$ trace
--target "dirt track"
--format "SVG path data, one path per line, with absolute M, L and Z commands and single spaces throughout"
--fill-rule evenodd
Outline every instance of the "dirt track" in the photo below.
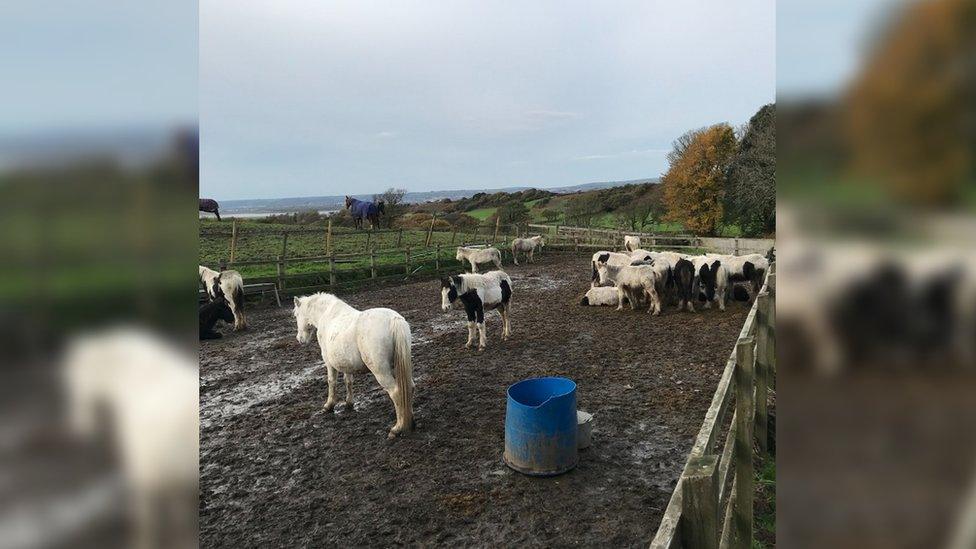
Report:
M 748 309 L 734 302 L 726 312 L 677 313 L 669 307 L 662 316 L 577 305 L 590 280 L 587 259 L 548 256 L 530 266 L 505 266 L 514 281 L 512 340 L 502 343 L 497 312 L 487 315 L 488 349 L 482 353 L 463 349 L 466 333 L 463 310 L 440 311 L 439 282 L 429 281 L 341 295 L 356 308 L 384 306 L 397 310 L 411 323 L 414 341 L 417 432 L 391 441 L 385 436 L 393 421 L 392 404 L 370 375 L 356 376 L 356 410 L 327 413 L 322 409 L 326 394 L 325 371 L 316 345 L 298 346 L 291 308 L 251 310 L 249 330 L 201 343 L 201 546 L 385 546 L 408 543 L 425 545 L 640 546 L 651 540 Z M 510 471 L 503 463 L 505 389 L 517 380 L 542 375 L 564 375 L 577 381 L 579 408 L 595 414 L 594 445 L 581 453 L 579 466 L 569 474 L 549 479 L 529 478 Z

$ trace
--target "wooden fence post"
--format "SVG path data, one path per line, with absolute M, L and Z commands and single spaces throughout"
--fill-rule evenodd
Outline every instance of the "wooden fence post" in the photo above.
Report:
M 754 356 L 754 340 L 751 336 L 739 340 L 736 347 L 735 389 L 736 393 L 736 434 L 734 444 L 734 463 L 735 467 L 734 490 L 735 498 L 731 501 L 732 509 L 732 524 L 731 547 L 751 547 L 753 535 L 753 458 L 752 453 L 753 443 L 752 430 L 753 422 Z
M 434 224 L 437 216 L 432 215 L 431 221 L 429 227 L 426 237 L 425 243 L 425 247 L 429 247 L 431 242 L 432 235 Z
M 405 257 L 405 274 L 409 276 L 410 272 L 410 248 L 411 247 L 407 246 L 404 253 Z
M 455 225 L 453 229 L 451 241 L 451 244 L 454 246 L 457 233 L 457 225 Z
M 771 307 L 770 295 L 763 291 L 757 296 L 756 337 L 755 383 L 756 387 L 755 394 L 756 403 L 755 424 L 755 434 L 760 450 L 765 454 L 768 450 L 768 425 L 767 392 L 770 367 L 768 351 L 769 333 L 769 311 Z
M 440 262 L 441 248 L 440 244 L 437 244 L 435 248 L 435 271 L 439 271 L 440 269 Z
M 364 251 L 368 251 L 370 248 L 371 235 L 373 231 L 371 229 L 365 234 L 367 234 L 366 243 L 365 241 Z
M 492 240 L 492 244 L 493 244 L 497 241 L 499 228 L 500 226 L 500 216 L 496 215 L 496 221 L 494 233 Z
M 282 247 L 281 254 L 282 258 L 286 257 L 287 253 L 288 233 L 289 232 L 283 232 Z
M 232 233 L 230 247 L 229 260 L 232 264 L 235 260 L 235 254 L 236 250 L 237 238 L 236 219 L 234 219 L 232 223 Z
M 330 254 L 329 261 L 329 274 L 330 286 L 335 286 L 337 281 L 336 270 L 336 262 L 334 254 Z
M 371 278 L 377 278 L 376 259 L 376 254 L 375 249 L 370 249 L 370 260 Z
M 284 290 L 284 261 L 283 256 L 279 255 L 276 257 L 277 279 L 278 290 L 280 291 Z
M 720 531 L 718 492 L 718 455 L 709 455 L 691 458 L 681 480 L 682 486 L 682 501 L 681 528 L 682 546 L 687 549 L 717 549 Z
M 399 248 L 401 245 L 403 233 L 403 229 L 401 228 L 398 233 L 397 239 L 396 248 Z
M 332 254 L 332 221 L 331 216 L 328 220 L 326 238 L 326 255 Z

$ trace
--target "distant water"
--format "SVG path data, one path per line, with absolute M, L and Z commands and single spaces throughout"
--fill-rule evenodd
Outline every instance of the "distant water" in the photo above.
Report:
M 230 218 L 232 217 L 242 219 L 259 219 L 268 217 L 274 215 L 290 215 L 298 212 L 221 212 L 222 218 Z M 322 215 L 329 215 L 338 211 L 334 209 L 332 210 L 318 210 L 318 213 Z M 199 217 L 202 218 L 213 218 L 216 217 L 212 214 L 200 212 Z

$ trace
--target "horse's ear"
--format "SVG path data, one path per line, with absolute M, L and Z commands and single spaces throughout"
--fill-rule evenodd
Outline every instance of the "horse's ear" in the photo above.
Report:
M 295 296 L 294 299 L 294 305 L 296 308 L 300 306 L 300 301 L 299 297 Z

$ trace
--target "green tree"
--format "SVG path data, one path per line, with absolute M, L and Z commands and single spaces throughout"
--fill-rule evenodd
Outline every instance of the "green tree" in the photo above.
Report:
M 559 219 L 560 215 L 559 211 L 554 209 L 548 208 L 542 211 L 542 215 L 547 223 L 554 223 Z
M 761 108 L 750 120 L 744 132 L 736 154 L 730 164 L 726 178 L 724 205 L 724 218 L 726 223 L 738 225 L 746 236 L 756 236 L 775 232 L 776 194 L 776 139 L 775 104 L 769 104 Z
M 528 209 L 522 201 L 512 201 L 498 208 L 497 214 L 502 224 L 517 224 L 527 222 L 530 218 L 530 214 Z
M 392 228 L 396 219 L 405 213 L 406 208 L 403 203 L 404 197 L 407 192 L 406 189 L 391 187 L 382 193 L 373 196 L 374 201 L 383 201 L 385 212 L 381 217 L 381 224 L 385 223 L 388 228 Z

